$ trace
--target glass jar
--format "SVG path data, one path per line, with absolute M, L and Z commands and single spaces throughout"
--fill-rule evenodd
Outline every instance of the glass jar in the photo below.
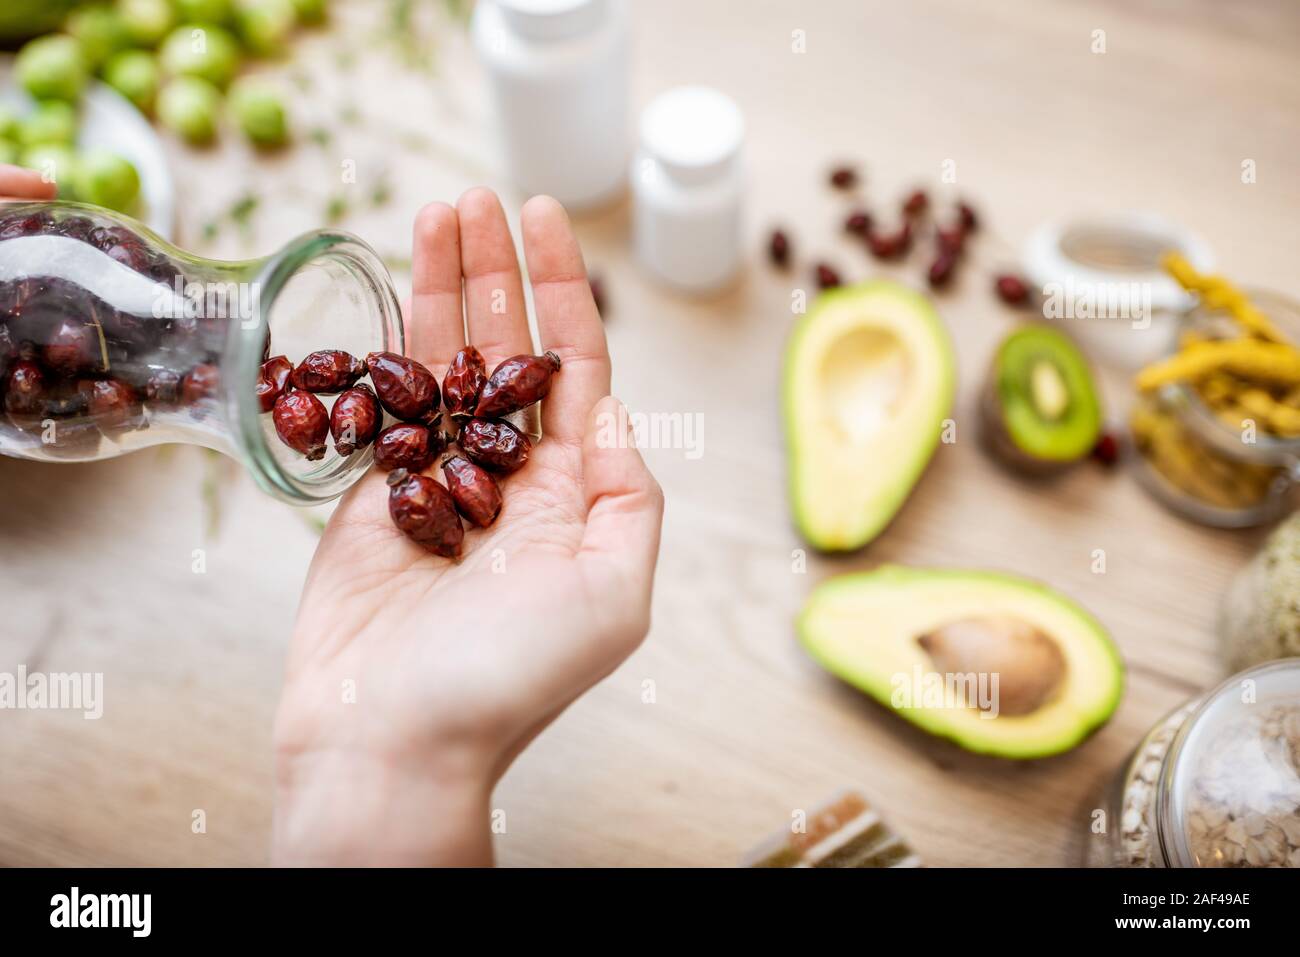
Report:
M 1105 809 L 1105 828 L 1093 835 L 1087 857 L 1092 866 L 1159 867 L 1300 867 L 1300 658 L 1288 658 L 1245 671 L 1165 717 L 1143 739 L 1112 787 Z
M 1139 396 L 1129 416 L 1135 449 L 1135 474 L 1146 489 L 1167 507 L 1202 524 L 1226 528 L 1249 527 L 1272 522 L 1296 505 L 1294 490 L 1300 479 L 1300 437 L 1275 436 L 1265 431 L 1249 413 L 1212 408 L 1199 391 L 1184 383 L 1170 383 L 1148 396 Z M 1279 327 L 1300 342 L 1300 305 L 1285 297 L 1261 291 L 1249 291 L 1250 299 Z M 1198 306 L 1185 316 L 1183 330 L 1208 338 L 1232 337 L 1241 333 L 1224 311 Z
M 344 457 L 330 448 L 324 458 L 313 462 L 279 442 L 269 414 L 262 413 L 255 390 L 263 360 L 281 354 L 296 362 L 317 349 L 340 349 L 362 358 L 372 351 L 404 352 L 404 329 L 391 278 L 377 254 L 359 239 L 338 231 L 306 233 L 266 259 L 224 263 L 188 255 L 129 218 L 81 203 L 0 203 L 0 454 L 42 461 L 92 461 L 163 443 L 189 443 L 220 451 L 244 463 L 263 490 L 294 504 L 315 504 L 334 498 L 364 474 L 372 458 L 368 448 Z

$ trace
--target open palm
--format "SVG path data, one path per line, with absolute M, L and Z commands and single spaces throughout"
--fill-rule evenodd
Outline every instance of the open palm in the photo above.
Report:
M 317 770 L 398 778 L 412 769 L 432 781 L 471 780 L 486 792 L 523 747 L 568 704 L 622 661 L 645 635 L 662 511 L 662 495 L 623 428 L 619 403 L 610 396 L 610 361 L 580 251 L 561 206 L 547 197 L 536 197 L 522 208 L 521 226 L 542 348 L 558 353 L 563 365 L 542 408 L 543 438 L 522 470 L 503 480 L 503 510 L 492 528 L 467 530 L 462 558 L 457 563 L 431 554 L 402 535 L 388 517 L 385 477 L 376 470 L 348 492 L 327 527 L 308 576 L 291 645 L 276 733 L 281 796 L 301 804 L 297 790 L 314 786 Z M 415 227 L 409 353 L 440 377 L 467 337 L 483 354 L 489 369 L 507 356 L 532 352 L 521 274 L 504 212 L 492 192 L 481 188 L 463 195 L 456 208 L 436 203 L 421 211 Z M 277 819 L 280 844 L 309 837 L 289 830 Z

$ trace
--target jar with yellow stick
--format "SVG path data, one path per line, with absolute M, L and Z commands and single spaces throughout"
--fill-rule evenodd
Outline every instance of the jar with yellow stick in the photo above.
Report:
M 1300 304 L 1272 293 L 1241 290 L 1222 277 L 1199 273 L 1182 257 L 1172 253 L 1164 258 L 1165 269 L 1199 301 L 1185 318 L 1175 353 L 1139 371 L 1135 381 L 1138 395 L 1129 418 L 1138 459 L 1137 473 L 1146 488 L 1166 505 L 1195 521 L 1219 527 L 1246 527 L 1270 522 L 1295 505 L 1293 490 L 1300 478 Z

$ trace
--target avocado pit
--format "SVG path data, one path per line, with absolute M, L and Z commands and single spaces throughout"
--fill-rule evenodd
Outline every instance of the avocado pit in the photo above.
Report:
M 959 619 L 919 636 L 917 642 L 932 660 L 936 670 L 945 674 L 998 674 L 998 714 L 1010 716 L 1023 716 L 1038 710 L 1054 698 L 1063 685 L 1066 673 L 1066 660 L 1057 642 L 1032 624 L 1012 616 L 995 615 Z

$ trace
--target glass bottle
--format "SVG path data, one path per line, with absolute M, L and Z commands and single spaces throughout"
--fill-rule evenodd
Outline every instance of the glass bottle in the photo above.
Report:
M 264 259 L 227 263 L 191 256 L 127 217 L 81 203 L 0 203 L 0 455 L 44 461 L 93 461 L 163 443 L 189 443 L 217 450 L 244 463 L 261 488 L 292 504 L 310 505 L 335 498 L 364 474 L 372 459 L 369 447 L 341 457 L 331 446 L 323 459 L 312 461 L 282 444 L 254 392 L 264 359 L 282 354 L 296 364 L 311 351 L 336 348 L 362 359 L 371 351 L 404 352 L 403 320 L 390 276 L 377 254 L 361 240 L 342 232 L 323 230 L 304 234 Z

